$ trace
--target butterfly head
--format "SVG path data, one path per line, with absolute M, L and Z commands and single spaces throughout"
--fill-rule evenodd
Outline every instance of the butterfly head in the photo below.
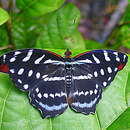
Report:
M 70 50 L 68 48 L 65 53 L 64 52 L 65 58 L 70 58 L 71 54 L 72 54 Z

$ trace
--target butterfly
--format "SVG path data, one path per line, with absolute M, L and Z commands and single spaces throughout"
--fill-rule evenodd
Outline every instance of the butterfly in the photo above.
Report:
M 128 59 L 127 55 L 123 53 L 111 50 L 95 50 L 87 52 L 82 53 L 72 58 L 71 55 L 71 51 L 67 50 L 65 53 L 65 57 L 60 56 L 55 53 L 46 50 L 36 49 L 24 49 L 22 50 L 18 50 L 6 53 L 0 57 L 0 71 L 8 74 L 15 84 L 17 88 L 25 92 L 29 92 L 30 103 L 34 106 L 40 111 L 43 118 L 54 117 L 61 114 L 66 110 L 68 106 L 73 110 L 87 115 L 95 113 L 96 106 L 101 98 L 103 89 L 107 87 L 114 79 L 118 71 L 122 70 L 126 64 Z

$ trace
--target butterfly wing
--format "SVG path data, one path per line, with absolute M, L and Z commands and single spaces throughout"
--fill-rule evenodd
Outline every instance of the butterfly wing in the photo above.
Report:
M 89 72 L 83 70 L 83 69 L 76 67 L 74 67 L 73 80 L 73 86 L 70 92 L 71 93 L 70 95 L 71 97 L 69 98 L 73 101 L 72 102 L 70 105 L 71 108 L 77 112 L 82 112 L 80 113 L 87 114 L 94 113 L 96 108 L 96 104 L 98 103 L 101 98 L 102 94 L 102 87 L 100 83 L 99 85 L 99 82 L 92 79 L 92 74 Z
M 94 50 L 94 51 L 83 53 L 75 57 L 74 56 L 73 68 L 74 72 L 73 77 L 73 88 L 75 89 L 71 89 L 71 93 L 72 102 L 70 105 L 75 111 L 84 113 L 85 114 L 94 113 L 95 111 L 96 104 L 98 103 L 101 97 L 102 91 L 102 89 L 107 87 L 113 80 L 118 71 L 120 71 L 124 67 L 127 62 L 128 57 L 124 54 L 123 53 L 109 50 Z
M 77 68 L 80 68 L 84 70 L 85 71 L 90 72 L 95 80 L 99 82 L 102 86 L 102 88 L 106 88 L 113 80 L 118 71 L 122 70 L 126 64 L 128 59 L 127 55 L 126 55 L 123 53 L 115 51 L 109 50 L 96 50 L 85 53 L 81 53 L 81 54 L 76 56 L 74 59 L 77 64 L 75 64 L 76 69 Z
M 30 102 L 31 104 L 39 109 L 41 113 L 43 118 L 54 117 L 61 114 L 66 110 L 68 106 L 67 101 L 67 97 L 64 84 L 65 80 L 64 73 L 64 71 L 59 68 L 55 73 L 51 74 L 50 74 L 46 77 L 40 82 L 36 84 L 32 90 L 31 90 L 29 94 Z
M 8 73 L 18 88 L 23 91 L 29 91 L 29 93 L 30 103 L 40 110 L 42 114 L 42 116 L 46 118 L 49 117 L 53 117 L 60 114 L 64 112 L 67 107 L 67 104 L 65 91 L 64 80 L 65 80 L 64 75 L 64 65 L 63 58 L 60 56 L 54 53 L 45 50 L 33 49 L 26 49 L 24 50 L 19 50 L 11 52 L 8 53 L 0 57 L 0 71 L 3 72 Z
M 45 50 L 35 49 L 26 49 L 22 50 L 19 50 L 7 53 L 0 57 L 0 71 L 3 72 L 8 73 L 18 88 L 24 91 L 28 91 L 28 90 L 33 88 L 37 82 L 39 82 L 45 76 L 49 74 L 47 73 L 52 73 L 58 69 L 59 67 L 58 63 L 62 62 L 63 58 L 60 56 Z

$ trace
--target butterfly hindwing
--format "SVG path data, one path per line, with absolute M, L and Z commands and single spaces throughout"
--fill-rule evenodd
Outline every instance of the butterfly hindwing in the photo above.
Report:
M 31 90 L 29 94 L 30 102 L 32 105 L 36 107 L 41 111 L 42 117 L 46 118 L 49 117 L 54 117 L 63 113 L 66 109 L 68 105 L 66 100 L 67 96 L 65 89 L 64 82 L 65 80 L 63 71 L 60 70 L 60 69 L 55 72 L 55 73 L 44 78 L 41 82 L 37 83 L 35 87 Z
M 35 49 L 25 49 L 23 50 L 19 50 L 11 52 L 10 52 L 6 54 L 1 57 L 0 58 L 1 64 L 0 66 L 4 66 L 3 68 L 8 67 L 8 72 L 10 76 L 18 88 L 24 91 L 28 91 L 28 90 L 33 88 L 34 87 L 36 83 L 41 81 L 43 76 L 48 74 L 49 72 L 50 74 L 55 71 L 60 67 L 58 65 L 54 64 L 50 64 L 50 62 L 58 62 L 62 61 L 62 57 L 60 56 L 45 50 Z M 0 71 L 4 71 L 2 69 Z
M 76 68 L 74 67 L 75 72 L 74 70 L 73 81 L 73 86 L 71 90 L 72 95 L 71 99 L 72 97 L 72 103 L 70 104 L 71 108 L 77 112 L 82 112 L 80 113 L 87 114 L 94 113 L 96 108 L 96 104 L 98 103 L 101 98 L 102 94 L 102 86 L 97 82 L 92 79 L 92 77 L 93 77 L 91 73 L 83 70 L 80 68 Z
M 76 81 L 76 85 L 81 85 L 79 86 L 83 85 L 82 86 L 80 89 L 78 86 L 77 91 L 75 91 L 73 95 L 72 100 L 73 101 L 71 105 L 70 105 L 73 110 L 74 108 L 74 111 L 84 113 L 82 114 L 87 114 L 87 115 L 91 113 L 93 113 L 94 114 L 96 109 L 96 105 L 99 101 L 101 98 L 102 94 L 102 90 L 100 86 L 96 86 L 98 85 L 91 81 L 88 81 L 87 84 L 85 80 L 84 80 L 80 82 L 78 81 Z M 90 89 L 87 87 L 85 86 L 90 85 L 91 85 L 91 89 Z M 85 88 L 87 89 L 84 89 Z

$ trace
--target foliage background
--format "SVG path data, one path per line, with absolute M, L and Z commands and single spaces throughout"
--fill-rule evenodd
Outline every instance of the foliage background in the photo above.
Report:
M 83 50 L 96 49 L 100 48 L 101 49 L 107 48 L 108 49 L 114 49 L 124 51 L 130 53 L 130 13 L 130 1 L 127 9 L 119 24 L 124 26 L 118 27 L 113 31 L 114 35 L 107 40 L 103 45 L 95 41 L 89 40 L 84 40 L 82 36 L 78 30 L 78 26 L 80 22 L 81 15 L 79 10 L 73 3 L 64 4 L 64 0 L 44 0 L 45 1 L 40 0 L 36 1 L 32 0 L 17 0 L 16 3 L 11 0 L 6 3 L 6 4 L 1 1 L 0 2 L 0 54 L 3 54 L 5 52 L 16 49 L 29 48 L 37 48 L 48 49 L 56 52 L 63 55 L 64 49 L 68 48 L 73 49 L 74 55 L 83 51 Z M 68 109 L 65 113 L 58 117 L 51 119 L 42 119 L 39 113 L 28 103 L 27 94 L 20 91 L 15 88 L 5 74 L 0 74 L 0 130 L 6 130 L 11 129 L 15 130 L 19 129 L 23 130 L 30 130 L 34 129 L 39 130 L 45 129 L 66 130 L 77 130 L 98 130 L 102 129 L 115 130 L 123 130 L 130 129 L 130 91 L 129 84 L 130 72 L 129 74 L 130 63 L 128 63 L 124 70 L 118 74 L 116 78 L 112 84 L 103 94 L 103 98 L 97 107 L 97 111 L 95 115 L 84 116 L 84 115 L 75 113 Z M 122 85 L 122 88 L 118 87 Z M 113 99 L 115 95 L 116 99 Z

